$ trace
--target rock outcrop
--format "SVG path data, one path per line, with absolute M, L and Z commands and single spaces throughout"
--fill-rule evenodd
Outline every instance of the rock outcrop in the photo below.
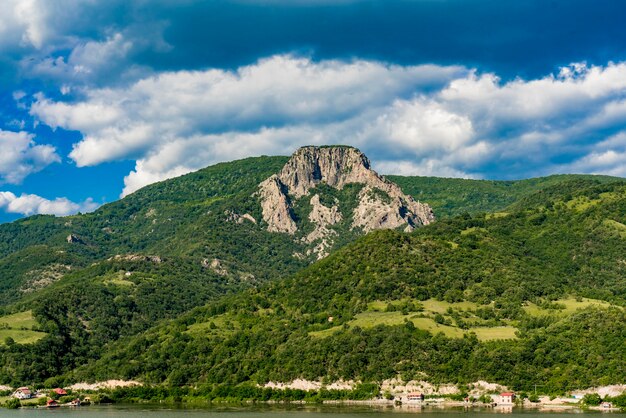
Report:
M 74 234 L 71 234 L 67 236 L 66 241 L 67 243 L 72 244 L 84 244 L 83 240 L 81 238 Z
M 318 243 L 310 252 L 317 253 L 319 259 L 325 255 L 332 244 L 330 237 L 337 232 L 329 228 L 347 217 L 352 219 L 351 228 L 361 228 L 365 233 L 375 229 L 396 228 L 404 227 L 408 231 L 420 226 L 428 224 L 434 220 L 433 212 L 429 206 L 414 200 L 411 196 L 405 195 L 399 187 L 371 169 L 369 159 L 357 149 L 344 146 L 317 147 L 308 146 L 299 149 L 295 152 L 279 173 L 268 178 L 259 185 L 259 195 L 261 202 L 263 219 L 267 224 L 268 231 L 295 234 L 298 229 L 292 210 L 292 203 L 309 194 L 310 190 L 322 183 L 339 190 L 348 184 L 364 184 L 359 194 L 357 206 L 351 214 L 342 214 L 337 204 L 330 207 L 322 205 L 318 194 L 313 195 L 310 202 L 312 209 L 308 218 L 315 226 L 314 230 L 302 239 L 306 243 Z
M 328 228 L 343 220 L 341 212 L 336 204 L 331 207 L 324 206 L 320 201 L 320 196 L 316 194 L 310 199 L 310 204 L 312 208 L 308 218 L 315 226 L 315 229 L 306 236 L 302 241 L 309 243 L 319 242 L 316 246 L 308 251 L 309 255 L 313 253 L 316 254 L 318 259 L 321 259 L 328 255 L 328 251 L 332 245 L 331 235 L 337 235 L 337 231 Z
M 366 156 L 355 148 L 343 146 L 327 147 L 306 146 L 297 150 L 286 164 L 278 175 L 279 179 L 291 195 L 297 199 L 307 194 L 310 189 L 321 183 L 325 183 L 330 186 L 341 190 L 346 184 L 353 183 L 369 184 L 375 186 L 384 181 L 380 176 L 370 169 L 370 163 Z
M 293 218 L 290 200 L 286 193 L 280 179 L 277 175 L 274 175 L 264 181 L 259 186 L 259 194 L 261 201 L 263 218 L 268 225 L 268 231 L 273 232 L 282 232 L 292 234 L 296 233 L 297 227 Z

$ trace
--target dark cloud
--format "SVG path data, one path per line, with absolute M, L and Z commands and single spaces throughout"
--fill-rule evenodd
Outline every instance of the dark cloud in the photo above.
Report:
M 183 7 L 162 7 L 151 10 L 152 18 L 167 19 L 168 24 L 163 37 L 174 48 L 167 54 L 144 54 L 145 63 L 160 69 L 215 67 L 235 67 L 275 53 L 301 51 L 319 59 L 356 57 L 408 64 L 431 62 L 442 64 L 461 64 L 508 76 L 538 76 L 574 61 L 586 60 L 592 63 L 626 59 L 626 26 L 623 21 L 626 3 L 607 0 L 590 2 L 581 0 L 505 2 L 498 0 L 456 0 L 424 1 L 388 0 L 349 2 L 335 4 L 308 2 L 234 2 L 221 1 L 190 3 Z

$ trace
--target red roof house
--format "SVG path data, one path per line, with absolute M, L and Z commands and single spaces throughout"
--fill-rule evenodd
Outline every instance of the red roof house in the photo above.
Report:
M 53 399 L 51 399 L 47 401 L 46 406 L 49 408 L 54 408 L 59 407 L 59 405 L 57 401 Z
M 32 393 L 28 387 L 20 387 L 14 392 L 13 397 L 14 397 L 18 399 L 28 399 L 32 398 Z
M 513 404 L 515 399 L 515 393 L 513 392 L 502 392 L 500 395 L 500 400 L 499 404 Z
M 59 388 L 55 388 L 54 390 L 53 388 L 53 392 L 59 395 L 67 395 L 67 392 L 63 389 Z
M 425 397 L 423 393 L 414 392 L 407 394 L 407 401 L 424 401 Z

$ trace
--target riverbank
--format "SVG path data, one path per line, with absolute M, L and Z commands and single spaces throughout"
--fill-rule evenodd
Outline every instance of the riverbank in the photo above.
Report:
M 613 410 L 626 407 L 626 391 L 618 393 L 623 386 L 602 388 L 603 397 L 591 389 L 564 397 L 553 397 L 532 395 L 522 392 L 516 393 L 509 391 L 494 393 L 483 392 L 487 389 L 506 389 L 501 387 L 491 387 L 486 384 L 456 387 L 456 392 L 452 392 L 452 384 L 438 387 L 412 384 L 394 385 L 386 384 L 342 382 L 326 386 L 314 386 L 309 384 L 307 390 L 293 388 L 286 384 L 270 384 L 263 386 L 251 384 L 234 386 L 226 385 L 202 385 L 194 387 L 171 387 L 142 385 L 138 382 L 128 381 L 109 381 L 97 383 L 72 385 L 65 388 L 67 396 L 59 399 L 67 401 L 76 399 L 96 403 L 141 404 L 193 405 L 204 406 L 218 404 L 286 404 L 356 405 L 403 409 L 424 408 L 462 408 L 503 409 L 518 408 L 540 410 L 562 410 L 592 408 L 603 410 Z M 50 389 L 32 390 L 33 399 L 21 401 L 20 405 L 42 405 L 50 398 L 58 399 Z M 425 392 L 406 392 L 420 388 Z M 5 403 L 11 398 L 5 397 L 0 403 Z M 438 394 L 431 389 L 441 389 Z

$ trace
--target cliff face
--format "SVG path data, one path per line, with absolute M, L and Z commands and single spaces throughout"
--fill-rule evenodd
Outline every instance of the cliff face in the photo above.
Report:
M 356 149 L 349 147 L 321 147 L 307 146 L 297 150 L 278 175 L 279 179 L 286 187 L 290 194 L 297 198 L 306 195 L 310 189 L 323 182 L 332 187 L 340 189 L 349 183 L 378 184 L 383 180 L 370 168 L 370 163 L 366 156 Z
M 315 230 L 302 239 L 306 242 L 319 244 L 311 250 L 320 258 L 326 254 L 328 248 L 333 244 L 329 241 L 336 232 L 329 228 L 344 218 L 351 219 L 351 229 L 359 228 L 366 232 L 376 229 L 395 228 L 404 226 L 406 231 L 428 224 L 434 220 L 434 215 L 430 207 L 403 193 L 400 187 L 381 176 L 371 169 L 368 158 L 355 148 L 341 146 L 333 147 L 321 147 L 307 146 L 297 150 L 279 173 L 268 178 L 259 185 L 259 192 L 262 208 L 263 218 L 269 231 L 295 234 L 298 229 L 293 213 L 292 204 L 307 195 L 311 189 L 322 183 L 339 190 L 348 184 L 360 184 L 364 186 L 359 193 L 357 206 L 350 214 L 342 214 L 336 205 L 331 208 L 321 205 L 319 196 L 315 194 L 309 199 L 312 209 L 309 219 L 315 226 Z

